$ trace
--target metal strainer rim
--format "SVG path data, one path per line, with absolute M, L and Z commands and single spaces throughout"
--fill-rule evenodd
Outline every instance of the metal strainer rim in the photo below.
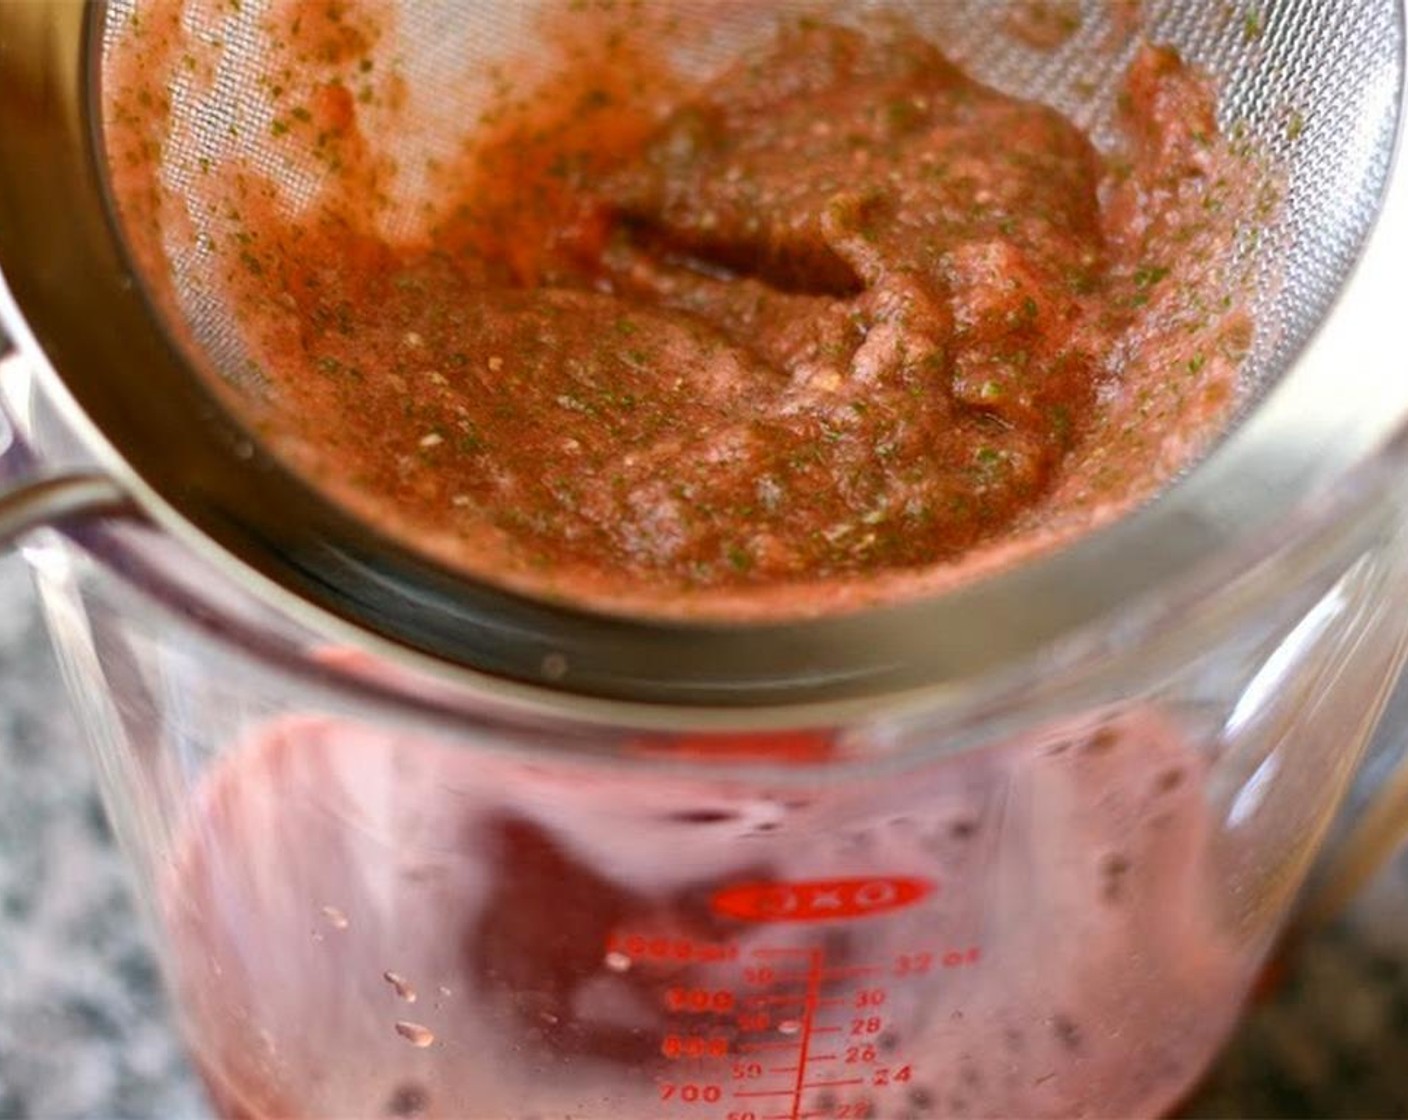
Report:
M 350 535 L 315 535 L 342 516 L 250 444 L 189 369 L 147 304 L 104 196 L 96 126 L 88 109 L 100 8 L 81 9 L 62 0 L 37 0 L 0 11 L 0 31 L 40 96 L 0 103 L 0 166 L 25 170 L 0 179 L 0 321 L 99 462 L 130 492 L 151 519 L 207 562 L 311 628 L 347 640 L 373 641 L 378 650 L 516 702 L 570 704 L 581 697 L 693 708 L 784 708 L 795 715 L 800 705 L 863 703 L 990 676 L 1159 594 L 1288 521 L 1308 491 L 1336 480 L 1389 444 L 1408 415 L 1408 378 L 1392 376 L 1392 354 L 1364 355 L 1361 319 L 1374 291 L 1408 291 L 1408 222 L 1408 175 L 1392 171 L 1376 237 L 1317 334 L 1258 410 L 1185 480 L 1147 508 L 1058 552 L 946 594 L 846 617 L 743 627 L 611 619 L 531 602 L 493 589 L 466 589 L 405 554 L 423 594 L 394 625 L 377 615 L 380 572 L 359 572 L 361 603 L 325 576 L 331 564 L 356 569 L 358 554 L 328 545 Z M 116 354 L 141 369 L 154 407 L 132 407 L 105 371 Z M 192 437 L 164 419 L 199 416 L 206 427 Z M 1396 103 L 1402 128 L 1403 66 L 1400 58 Z M 1354 412 L 1354 398 L 1376 406 Z

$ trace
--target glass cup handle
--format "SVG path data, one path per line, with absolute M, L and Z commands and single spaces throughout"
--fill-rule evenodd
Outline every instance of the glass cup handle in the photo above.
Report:
M 1305 935 L 1336 918 L 1369 882 L 1378 871 L 1391 861 L 1408 840 L 1408 751 L 1399 743 L 1399 757 L 1393 759 L 1391 769 L 1348 834 L 1339 843 L 1322 870 L 1294 921 L 1292 935 Z
M 9 544 L 30 530 L 78 516 L 131 511 L 131 501 L 117 483 L 100 472 L 71 472 L 36 478 L 22 482 L 0 495 L 0 544 Z
M 0 546 L 11 544 L 29 530 L 83 516 L 133 512 L 132 500 L 118 483 L 103 471 L 81 468 L 46 471 L 20 439 L 4 410 L 0 408 Z M 16 353 L 3 354 L 4 340 L 0 336 L 0 381 L 10 381 L 18 372 L 22 358 Z

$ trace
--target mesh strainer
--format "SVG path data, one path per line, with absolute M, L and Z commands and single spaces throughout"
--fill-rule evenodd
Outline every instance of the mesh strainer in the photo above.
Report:
M 1387 356 L 1354 352 L 1374 299 L 1404 288 L 1404 270 L 1381 251 L 1354 286 L 1354 298 L 1331 315 L 1385 201 L 1402 98 L 1403 10 L 1398 0 L 1258 4 L 1150 3 L 1141 14 L 1143 35 L 1173 46 L 1216 78 L 1224 127 L 1266 155 L 1285 186 L 1282 205 L 1264 229 L 1246 229 L 1258 338 L 1245 370 L 1256 404 L 1216 453 L 1148 509 L 1057 554 L 937 598 L 835 619 L 735 627 L 619 620 L 541 603 L 456 576 L 330 504 L 268 454 L 197 369 L 213 370 L 226 385 L 253 392 L 230 314 L 200 281 L 208 265 L 198 224 L 156 246 L 117 221 L 101 127 L 101 56 L 147 8 L 131 0 L 85 8 L 59 0 L 34 0 L 0 10 L 0 258 L 5 262 L 5 324 L 116 485 L 85 481 L 84 501 L 132 498 L 151 517 L 300 616 L 379 638 L 494 677 L 600 696 L 689 703 L 755 704 L 868 696 L 970 677 L 1125 607 L 1205 559 L 1284 520 L 1311 489 L 1327 486 L 1392 436 L 1408 406 L 1408 379 L 1388 377 Z M 1111 47 L 1128 6 L 1089 0 L 1076 33 L 1055 49 L 1034 49 L 1004 31 L 1009 6 L 985 1 L 761 3 L 671 2 L 674 65 L 704 75 L 773 28 L 780 13 L 862 21 L 878 11 L 902 13 L 984 82 L 1058 107 L 1101 142 L 1112 139 L 1115 93 L 1134 46 Z M 237 153 L 275 177 L 297 199 L 318 189 L 320 169 L 275 144 L 258 4 L 188 3 L 187 34 L 219 45 L 213 64 L 193 62 L 172 86 L 174 131 L 162 161 L 169 186 L 181 191 L 203 161 Z M 519 58 L 540 14 L 535 3 L 426 3 L 399 4 L 392 48 L 411 108 L 392 154 L 410 170 L 448 151 L 483 97 L 493 58 Z M 427 185 L 409 170 L 396 185 L 410 214 Z

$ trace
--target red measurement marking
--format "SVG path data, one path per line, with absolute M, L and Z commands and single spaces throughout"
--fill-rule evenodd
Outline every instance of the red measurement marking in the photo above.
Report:
M 726 1036 L 706 1036 L 667 1034 L 662 1041 L 660 1052 L 666 1059 L 674 1060 L 724 1057 L 728 1055 L 730 1042 Z
M 715 963 L 736 960 L 739 954 L 738 946 L 727 942 L 710 942 L 638 932 L 617 930 L 606 937 L 605 951 L 621 953 L 633 960 L 663 960 L 684 962 Z
M 667 1010 L 674 1012 L 701 1013 L 727 1012 L 733 1010 L 735 1003 L 734 993 L 728 990 L 718 989 L 676 987 L 667 990 L 664 1002 Z
M 726 888 L 713 895 L 711 906 L 715 913 L 738 920 L 754 922 L 803 922 L 862 918 L 890 912 L 917 903 L 938 889 L 930 880 L 906 877 L 878 877 L 747 883 Z
M 800 1089 L 806 1089 L 830 1087 L 841 1087 L 859 1085 L 866 1083 L 863 1078 L 853 1078 L 851 1079 L 844 1079 L 808 1082 L 801 1086 Z
M 801 1108 L 805 1074 L 814 1035 L 816 1002 L 820 992 L 822 967 L 824 962 L 822 949 L 812 949 L 809 960 L 807 996 L 801 1030 L 802 1041 L 794 1090 L 792 1113 L 794 1120 L 798 1118 Z
M 794 1090 L 790 1089 L 776 1090 L 735 1091 L 732 1095 L 737 1098 L 761 1098 L 766 1097 L 789 1096 L 793 1095 Z
M 671 735 L 654 735 L 637 739 L 628 744 L 630 752 L 649 757 L 700 758 L 715 762 L 721 759 L 736 759 L 773 762 L 785 764 L 801 764 L 827 760 L 833 756 L 835 749 L 833 732 L 827 731 L 795 730 L 791 731 L 730 732 L 706 732 Z
M 686 1103 L 715 1103 L 723 1098 L 723 1090 L 719 1085 L 710 1084 L 662 1082 L 657 1084 L 661 1101 L 677 1099 Z

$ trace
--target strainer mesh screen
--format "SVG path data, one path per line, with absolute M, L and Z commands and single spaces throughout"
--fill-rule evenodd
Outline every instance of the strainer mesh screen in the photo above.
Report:
M 1012 5 L 986 0 L 757 4 L 722 0 L 668 2 L 679 28 L 674 61 L 685 72 L 706 76 L 747 45 L 771 33 L 780 14 L 815 13 L 858 21 L 878 10 L 901 12 L 979 78 L 1005 91 L 1055 105 L 1106 146 L 1113 142 L 1116 93 L 1135 44 L 1117 25 L 1133 15 L 1147 40 L 1169 44 L 1215 76 L 1224 129 L 1273 161 L 1285 192 L 1276 211 L 1243 231 L 1242 251 L 1253 250 L 1255 345 L 1245 370 L 1249 385 L 1260 386 L 1285 366 L 1327 312 L 1372 222 L 1390 160 L 1396 124 L 1402 16 L 1393 0 L 1294 0 L 1248 5 L 1181 2 L 1139 5 L 1087 0 L 1076 33 L 1055 49 L 1036 49 L 1007 32 Z M 524 45 L 536 24 L 540 2 L 407 0 L 396 7 L 395 42 L 378 44 L 376 56 L 394 63 L 376 81 L 403 83 L 410 111 L 398 114 L 396 132 L 378 132 L 375 100 L 363 109 L 366 127 L 398 165 L 399 220 L 412 225 L 428 183 L 416 171 L 453 152 L 468 121 L 491 91 L 495 60 L 511 57 L 519 81 L 533 80 Z M 211 51 L 177 70 L 170 140 L 163 153 L 163 181 L 176 197 L 201 198 L 193 186 L 202 169 L 235 153 L 276 180 L 295 203 L 313 197 L 327 170 L 272 139 L 277 110 L 266 60 L 264 6 L 193 0 L 182 7 L 186 33 Z M 164 246 L 181 309 L 199 347 L 226 379 L 239 383 L 248 378 L 239 331 L 209 278 L 211 215 L 192 202 L 189 225 L 165 229 Z M 115 0 L 107 8 L 104 43 L 108 51 L 141 5 L 140 0 Z

